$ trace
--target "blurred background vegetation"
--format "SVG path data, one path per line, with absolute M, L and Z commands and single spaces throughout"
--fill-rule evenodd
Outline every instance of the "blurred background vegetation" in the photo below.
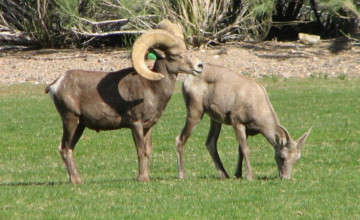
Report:
M 105 46 L 114 46 L 129 47 L 136 35 L 152 27 L 159 21 L 165 18 L 178 22 L 182 26 L 188 43 L 194 46 L 208 45 L 237 40 L 296 40 L 299 32 L 319 35 L 323 38 L 345 37 L 350 40 L 356 41 L 360 40 L 360 0 L 355 0 L 0 0 L 0 45 L 19 45 L 43 48 L 98 47 Z

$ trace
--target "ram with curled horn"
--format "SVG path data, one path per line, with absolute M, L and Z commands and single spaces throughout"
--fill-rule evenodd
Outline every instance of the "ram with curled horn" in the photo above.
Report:
M 202 72 L 202 62 L 192 58 L 190 52 L 184 47 L 184 43 L 168 31 L 156 29 L 144 33 L 134 43 L 131 56 L 133 67 L 114 72 L 106 72 L 75 70 L 71 70 L 50 84 L 46 89 L 55 105 L 62 119 L 63 131 L 61 142 L 58 148 L 62 159 L 66 167 L 70 183 L 77 184 L 82 182 L 75 164 L 73 153 L 75 146 L 86 127 L 98 131 L 125 128 L 131 129 L 133 139 L 137 149 L 139 171 L 137 181 L 150 181 L 149 166 L 150 155 L 152 151 L 152 128 L 161 116 L 174 90 L 178 72 L 197 75 Z M 155 61 L 153 69 L 149 69 L 145 63 L 144 58 L 149 48 L 155 48 L 162 51 L 164 55 Z

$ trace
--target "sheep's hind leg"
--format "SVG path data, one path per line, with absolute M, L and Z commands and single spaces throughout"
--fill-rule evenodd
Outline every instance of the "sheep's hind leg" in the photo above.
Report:
M 76 119 L 74 120 L 67 120 L 68 123 L 63 122 L 63 134 L 62 141 L 59 147 L 59 152 L 67 170 L 69 178 L 69 182 L 73 184 L 78 184 L 82 183 L 82 180 L 79 175 L 74 159 L 73 152 L 76 144 L 80 138 L 85 128 L 85 126 L 79 123 L 79 119 L 74 118 Z
M 217 170 L 218 170 L 221 179 L 222 178 L 229 178 L 229 177 L 220 159 L 217 148 L 217 143 L 218 139 L 221 129 L 221 123 L 211 120 L 211 123 L 208 135 L 206 142 L 206 146 L 211 156 Z
M 243 125 L 239 123 L 235 124 L 233 124 L 233 127 L 240 146 L 241 153 L 240 151 L 239 156 L 238 168 L 239 170 L 239 163 L 243 161 L 242 156 L 245 160 L 246 166 L 247 178 L 248 180 L 252 180 L 253 179 L 253 175 L 250 162 L 250 153 L 249 148 L 247 142 L 246 127 Z M 242 166 L 242 165 L 240 166 L 241 168 Z
M 239 154 L 238 162 L 235 174 L 236 179 L 237 178 L 242 178 L 242 165 L 244 157 L 241 149 L 241 147 L 239 144 L 239 150 L 238 148 Z

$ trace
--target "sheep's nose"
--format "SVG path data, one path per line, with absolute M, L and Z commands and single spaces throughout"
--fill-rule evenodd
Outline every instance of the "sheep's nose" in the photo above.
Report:
M 201 73 L 203 70 L 203 63 L 202 62 L 198 60 L 196 63 L 194 70 L 198 73 Z
M 203 68 L 203 64 L 200 60 L 200 63 L 199 61 L 197 65 L 199 70 L 200 68 L 202 72 Z

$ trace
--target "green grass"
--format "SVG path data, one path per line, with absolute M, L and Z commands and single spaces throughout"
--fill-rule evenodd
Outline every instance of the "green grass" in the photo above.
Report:
M 162 118 L 154 128 L 153 136 L 154 148 L 151 164 L 152 183 L 139 183 L 135 181 L 137 173 L 137 158 L 135 149 L 129 130 L 122 130 L 98 133 L 86 130 L 75 151 L 75 158 L 81 175 L 85 182 L 83 185 L 68 185 L 66 173 L 57 150 L 61 135 L 61 121 L 48 96 L 43 94 L 44 86 L 26 84 L 9 86 L 1 85 L 0 92 L 0 219 L 202 219 L 360 219 L 360 79 L 329 79 L 316 78 L 280 80 L 265 79 L 260 82 L 266 87 L 271 100 L 282 124 L 289 130 L 294 139 L 300 137 L 309 127 L 313 126 L 313 130 L 303 149 L 303 156 L 293 168 L 292 181 L 282 181 L 277 178 L 277 170 L 271 147 L 262 136 L 250 137 L 251 159 L 256 180 L 252 181 L 231 179 L 227 180 L 220 180 L 204 144 L 210 120 L 206 116 L 194 131 L 185 148 L 185 166 L 188 178 L 184 180 L 178 180 L 174 139 L 182 128 L 186 114 L 179 85 Z M 219 153 L 229 174 L 234 172 L 237 160 L 237 143 L 232 129 L 228 126 L 224 126 L 219 141 Z

